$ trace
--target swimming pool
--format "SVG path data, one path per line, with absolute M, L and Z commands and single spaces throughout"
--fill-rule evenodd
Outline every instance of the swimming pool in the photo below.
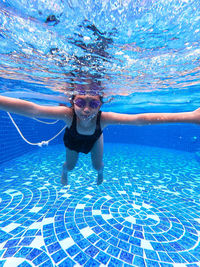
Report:
M 73 266 L 77 265 L 92 266 L 150 266 L 198 266 L 200 259 L 200 248 L 199 187 L 200 181 L 199 176 L 200 166 L 192 153 L 146 146 L 107 143 L 105 147 L 105 179 L 103 184 L 98 187 L 95 182 L 96 174 L 91 167 L 90 158 L 81 156 L 78 165 L 70 177 L 70 185 L 63 188 L 60 184 L 60 166 L 65 156 L 63 146 L 59 145 L 50 147 L 19 157 L 1 165 L 1 211 L 0 215 L 1 229 L 1 266 Z
M 105 166 L 104 182 L 101 186 L 96 186 L 96 173 L 92 168 L 90 156 L 81 154 L 77 166 L 69 175 L 69 185 L 63 187 L 60 182 L 62 165 L 65 160 L 65 149 L 60 135 L 47 146 L 36 149 L 23 141 L 5 112 L 0 111 L 0 266 L 6 267 L 25 266 L 56 267 L 81 266 L 129 266 L 160 267 L 185 266 L 196 267 L 200 265 L 200 148 L 199 125 L 183 124 L 147 126 L 142 127 L 114 126 L 106 128 L 104 132 L 105 142 L 104 162 Z M 190 111 L 200 107 L 199 94 L 199 58 L 200 32 L 199 28 L 200 12 L 198 0 L 157 0 L 131 0 L 71 1 L 55 0 L 48 1 L 38 0 L 4 0 L 0 4 L 0 94 L 32 101 L 37 104 L 48 105 L 70 104 L 67 98 L 71 95 L 77 70 L 92 74 L 101 82 L 105 103 L 102 110 L 129 114 L 151 112 L 175 112 Z M 37 121 L 12 114 L 13 117 L 26 139 L 33 143 L 49 140 L 63 128 L 64 123 L 60 121 L 53 125 L 44 125 Z

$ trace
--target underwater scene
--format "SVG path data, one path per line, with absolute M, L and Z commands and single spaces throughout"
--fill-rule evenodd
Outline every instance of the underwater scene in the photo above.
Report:
M 64 162 L 75 156 L 67 153 L 63 139 L 67 126 L 65 121 L 55 118 L 27 115 L 22 107 L 19 113 L 15 107 L 8 109 L 3 102 L 11 99 L 26 100 L 18 103 L 33 103 L 46 109 L 54 107 L 67 110 L 80 108 L 101 109 L 102 114 L 117 114 L 113 120 L 117 121 L 121 118 L 134 118 L 134 114 L 183 114 L 187 116 L 200 107 L 200 69 L 199 65 L 200 53 L 200 4 L 199 0 L 22 0 L 1 0 L 0 5 L 0 266 L 9 267 L 20 267 L 37 266 L 44 267 L 93 266 L 126 267 L 130 266 L 153 267 L 200 267 L 200 122 L 194 120 L 184 119 L 177 120 L 160 118 L 143 124 L 131 123 L 114 123 L 104 128 L 103 164 L 100 168 L 94 164 L 98 156 L 93 150 L 95 144 L 88 154 L 79 153 L 77 163 L 68 173 L 67 182 L 63 183 Z M 98 129 L 98 119 L 96 119 L 95 134 Z M 77 102 L 77 95 L 81 95 L 83 99 Z M 90 95 L 90 101 L 85 98 Z

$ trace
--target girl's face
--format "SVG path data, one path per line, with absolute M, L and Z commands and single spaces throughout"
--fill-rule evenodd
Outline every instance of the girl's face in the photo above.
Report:
M 96 116 L 102 104 L 102 103 L 99 96 L 83 95 L 76 95 L 73 101 L 73 104 L 74 110 L 79 119 L 84 120 L 90 120 Z

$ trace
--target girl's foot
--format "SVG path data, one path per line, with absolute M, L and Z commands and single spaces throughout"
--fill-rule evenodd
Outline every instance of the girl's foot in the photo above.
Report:
M 63 170 L 61 178 L 61 184 L 65 186 L 68 184 L 68 177 L 66 172 L 65 174 Z
M 66 185 L 68 184 L 68 173 L 65 167 L 65 165 L 63 165 L 63 169 L 61 179 L 61 184 L 65 186 Z
M 103 168 L 99 171 L 98 172 L 97 181 L 97 185 L 99 185 L 103 183 Z

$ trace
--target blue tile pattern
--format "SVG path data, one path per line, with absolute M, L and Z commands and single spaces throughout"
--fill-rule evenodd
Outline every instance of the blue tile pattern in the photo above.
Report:
M 105 144 L 105 182 L 99 187 L 95 184 L 96 174 L 92 169 L 89 155 L 80 155 L 79 163 L 69 177 L 70 185 L 63 188 L 60 184 L 60 174 L 65 155 L 63 146 L 59 145 L 44 148 L 0 165 L 0 266 L 54 266 L 58 267 L 67 266 L 154 266 L 164 267 L 180 265 L 181 266 L 200 266 L 200 220 L 199 197 L 200 179 L 199 181 L 200 166 L 192 153 L 141 146 L 121 144 Z

